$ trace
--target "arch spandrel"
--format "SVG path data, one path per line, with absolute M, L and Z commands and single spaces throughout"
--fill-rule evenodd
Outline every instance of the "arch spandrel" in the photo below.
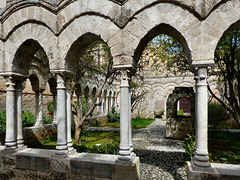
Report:
M 196 61 L 192 63 L 195 64 L 208 64 L 206 63 L 212 64 L 214 63 L 213 58 L 214 60 L 214 55 L 217 44 L 221 37 L 227 32 L 233 28 L 240 28 L 240 13 L 239 9 L 240 5 L 240 1 L 236 0 L 231 0 L 233 1 L 228 1 L 220 6 L 208 16 L 206 20 L 202 22 L 202 42 L 200 48 L 192 55 L 196 57 Z
M 134 52 L 129 52 L 130 56 L 133 54 L 137 61 L 138 60 L 143 50 L 149 41 L 156 36 L 160 34 L 166 34 L 172 36 L 180 42 L 185 50 L 188 57 L 190 63 L 191 61 L 191 49 L 194 49 L 191 46 L 191 39 L 188 37 L 187 32 L 189 30 L 199 21 L 195 16 L 188 11 L 178 6 L 171 4 L 166 3 L 164 4 L 158 4 L 154 6 L 148 8 L 136 15 L 134 20 L 128 23 L 125 28 L 130 34 L 130 36 L 134 36 L 136 38 L 130 38 L 135 40 L 134 44 L 128 41 L 124 44 L 128 47 L 130 43 L 132 48 L 128 48 L 136 51 Z M 136 31 L 136 27 L 140 27 L 137 29 Z
M 7 38 L 11 32 L 15 30 L 19 25 L 28 23 L 30 21 L 34 21 L 39 24 L 43 24 L 56 34 L 57 32 L 56 19 L 56 15 L 48 10 L 41 7 L 35 6 L 29 6 L 31 7 L 26 7 L 19 10 L 15 12 L 8 17 L 6 21 L 3 22 L 3 31 L 4 33 L 3 38 Z
M 63 61 L 64 59 L 65 63 L 63 63 L 64 67 L 58 67 L 61 68 L 70 68 L 71 70 L 71 66 L 74 65 L 74 58 L 76 59 L 79 55 L 80 53 L 79 48 L 83 50 L 85 48 L 92 43 L 97 40 L 102 40 L 102 41 L 107 43 L 108 45 L 108 41 L 116 34 L 119 29 L 114 23 L 107 19 L 97 16 L 91 16 L 85 15 L 87 16 L 82 16 L 76 19 L 69 25 L 64 30 L 60 35 L 59 38 L 59 43 L 58 47 L 59 47 L 58 59 Z M 109 48 L 112 50 L 110 46 Z M 78 49 L 76 52 L 76 48 Z M 95 28 L 98 27 L 100 28 Z
M 14 58 L 19 48 L 22 44 L 28 40 L 32 40 L 36 41 L 39 45 L 39 46 L 43 48 L 47 55 L 50 62 L 54 59 L 55 59 L 55 55 L 56 51 L 55 51 L 57 40 L 57 39 L 53 33 L 53 32 L 44 26 L 41 25 L 28 23 L 19 27 L 15 30 L 7 40 L 5 43 L 5 68 L 4 68 L 6 72 L 12 72 L 15 67 L 13 66 L 14 62 Z

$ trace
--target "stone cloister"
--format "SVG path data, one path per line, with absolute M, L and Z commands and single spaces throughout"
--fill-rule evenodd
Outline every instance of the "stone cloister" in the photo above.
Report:
M 196 93 L 195 98 L 196 146 L 194 158 L 188 164 L 189 176 L 192 180 L 198 171 L 206 174 L 215 172 L 215 168 L 209 163 L 207 131 L 207 108 L 208 98 L 207 85 L 208 71 L 214 64 L 214 53 L 218 42 L 222 35 L 232 29 L 240 27 L 240 0 L 217 0 L 213 1 L 191 0 L 171 0 L 167 1 L 157 0 L 55 0 L 25 0 L 21 1 L 15 0 L 1 0 L 0 5 L 0 75 L 6 79 L 6 103 L 7 121 L 5 145 L 4 152 L 17 152 L 24 145 L 22 139 L 21 112 L 22 106 L 21 102 L 23 83 L 29 75 L 30 65 L 35 54 L 40 50 L 44 51 L 48 60 L 48 65 L 51 77 L 55 80 L 49 82 L 50 86 L 55 83 L 57 104 L 57 145 L 54 157 L 71 157 L 72 146 L 70 133 L 71 113 L 70 109 L 71 95 L 69 89 L 69 83 L 75 71 L 75 65 L 83 49 L 95 41 L 101 40 L 107 43 L 113 56 L 114 66 L 120 73 L 120 147 L 119 156 L 115 157 L 115 168 L 119 165 L 138 167 L 139 159 L 135 156 L 131 141 L 131 116 L 129 82 L 144 49 L 151 39 L 160 34 L 166 34 L 173 37 L 179 41 L 185 50 L 195 78 Z M 139 175 L 133 176 L 123 176 L 118 174 L 125 174 L 131 170 L 121 171 L 111 170 L 107 177 L 111 179 L 130 179 L 139 178 Z M 78 172 L 75 168 L 79 159 L 70 160 L 73 174 Z M 20 168 L 21 162 L 17 160 L 17 167 Z M 108 156 L 109 160 L 114 156 Z

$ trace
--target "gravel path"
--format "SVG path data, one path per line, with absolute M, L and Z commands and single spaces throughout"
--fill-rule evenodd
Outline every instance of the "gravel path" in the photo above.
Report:
M 184 155 L 184 150 L 182 146 L 182 142 L 177 140 L 171 140 L 165 138 L 165 122 L 160 119 L 156 119 L 151 125 L 144 129 L 139 130 L 133 132 L 133 141 L 134 151 L 139 158 L 140 156 L 140 160 L 141 176 L 142 180 L 183 180 L 187 179 L 186 170 L 185 160 Z

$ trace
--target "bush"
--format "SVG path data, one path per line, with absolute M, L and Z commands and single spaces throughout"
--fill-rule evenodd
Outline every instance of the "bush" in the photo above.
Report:
M 213 128 L 217 128 L 220 124 L 220 126 L 224 124 L 224 122 L 226 122 L 230 117 L 230 116 L 226 109 L 223 108 L 221 104 L 213 102 L 211 103 L 209 103 L 208 108 L 208 115 L 209 125 L 215 127 Z
M 187 155 L 186 159 L 189 160 L 194 156 L 195 146 L 195 136 L 192 134 L 187 134 L 187 136 L 189 137 L 185 138 L 184 144 L 183 142 L 183 148 L 184 146 Z
M 87 146 L 85 142 L 84 143 L 83 141 L 81 146 L 74 145 L 76 144 L 73 145 L 75 149 L 77 149 L 78 152 L 85 152 L 92 153 L 109 154 L 113 154 L 118 155 L 119 153 L 119 146 L 118 144 L 113 142 L 114 143 L 110 143 L 103 145 L 98 146 L 96 145 L 91 147 Z
M 116 112 L 115 108 L 113 105 L 111 112 L 108 112 L 107 114 L 108 122 L 112 122 L 110 123 L 117 122 L 119 119 L 120 121 L 120 114 Z
M 184 116 L 184 111 L 182 110 L 178 110 L 177 112 L 177 116 Z
M 22 113 L 23 127 L 29 127 L 33 126 L 34 122 L 35 122 L 35 118 L 34 114 L 29 112 L 30 111 L 24 111 L 26 112 L 23 111 Z
M 156 118 L 162 118 L 162 117 L 164 113 L 164 111 L 159 111 L 161 112 L 154 112 L 155 119 Z
M 5 131 L 6 129 L 6 111 L 5 110 L 1 112 L 0 113 L 0 131 Z
M 47 117 L 44 113 L 43 116 L 43 124 L 52 124 L 53 118 L 51 117 Z

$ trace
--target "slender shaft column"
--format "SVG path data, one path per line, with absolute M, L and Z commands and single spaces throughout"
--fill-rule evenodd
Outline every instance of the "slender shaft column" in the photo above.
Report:
M 66 96 L 67 112 L 67 142 L 68 150 L 69 152 L 74 150 L 72 142 L 71 131 L 72 119 L 72 115 L 71 100 L 71 91 L 70 84 L 70 80 L 69 78 L 66 82 Z
M 97 97 L 97 102 L 98 106 L 96 107 L 97 111 L 96 114 L 99 115 L 102 113 L 100 112 L 101 110 L 101 105 L 99 105 L 100 101 L 100 99 L 101 98 Z
M 56 150 L 57 148 L 56 154 L 59 155 L 64 155 L 68 153 L 67 140 L 67 122 L 66 103 L 66 90 L 64 77 L 58 74 L 57 77 L 57 145 Z
M 16 92 L 15 89 L 15 85 L 14 81 L 10 78 L 5 79 L 7 80 L 6 87 L 7 85 L 6 92 L 6 135 L 5 142 L 6 150 L 11 149 L 16 149 L 17 147 L 17 127 L 16 108 L 16 100 L 15 96 Z
M 56 124 L 57 124 L 57 114 L 56 101 L 56 92 L 52 93 L 53 95 L 53 122 L 51 123 Z
M 128 96 L 129 100 L 129 104 L 128 102 L 129 106 L 129 111 L 128 109 L 129 115 L 129 138 L 130 150 L 133 154 L 133 150 L 132 137 L 132 119 L 131 104 L 131 92 L 129 87 L 129 95 Z
M 105 107 L 105 116 L 109 111 L 109 97 L 107 95 L 105 103 L 106 104 Z
M 129 91 L 129 71 L 127 70 L 122 70 L 121 72 L 121 76 L 120 95 L 120 143 L 119 160 L 128 161 L 129 161 L 132 159 L 130 155 L 131 151 L 130 152 L 129 133 Z
M 22 81 L 19 81 L 17 85 L 16 91 L 17 109 L 17 146 L 19 147 L 23 147 L 24 145 L 23 133 L 22 120 L 22 89 L 23 89 L 22 85 Z
M 40 89 L 42 90 L 39 90 L 38 96 L 36 98 L 38 98 L 38 100 L 36 99 L 36 102 L 38 102 L 38 107 L 37 105 L 38 109 L 36 111 L 37 114 L 38 112 L 35 125 L 37 127 L 41 127 L 43 124 L 43 91 L 45 90 Z
M 207 81 L 207 67 L 202 67 L 200 68 L 196 68 L 196 74 L 195 78 L 196 82 L 196 90 L 195 111 L 195 125 L 196 133 L 195 131 L 196 139 L 196 143 L 194 156 L 192 160 L 194 170 L 198 170 L 203 168 L 206 169 L 210 169 L 211 166 L 209 162 L 208 151 L 208 102 Z
M 88 97 L 85 97 L 85 115 L 87 113 L 88 109 Z
M 164 112 L 162 118 L 164 119 L 168 118 L 166 117 L 167 113 L 167 96 L 164 96 Z
M 35 127 L 37 124 L 37 122 L 39 118 L 39 91 L 37 90 L 35 90 Z

